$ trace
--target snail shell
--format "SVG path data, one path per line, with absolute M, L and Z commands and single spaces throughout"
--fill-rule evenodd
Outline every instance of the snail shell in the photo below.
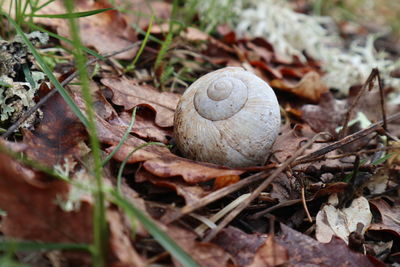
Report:
M 264 164 L 271 148 L 279 132 L 280 126 L 280 111 L 277 99 L 271 87 L 257 76 L 239 67 L 226 67 L 203 76 L 193 83 L 182 96 L 176 110 L 174 118 L 174 133 L 178 149 L 187 157 L 195 160 L 208 162 L 233 167 L 242 167 L 260 164 Z

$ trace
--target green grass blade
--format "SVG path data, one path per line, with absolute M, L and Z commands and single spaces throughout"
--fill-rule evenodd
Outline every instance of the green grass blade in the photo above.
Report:
M 199 267 L 199 265 L 172 239 L 154 223 L 152 219 L 147 216 L 147 215 L 137 208 L 130 202 L 115 191 L 111 191 L 112 195 L 113 195 L 115 204 L 119 206 L 127 213 L 137 218 L 153 237 L 156 240 L 174 257 L 185 267 Z
M 107 163 L 121 147 L 126 140 L 130 133 L 130 132 L 134 126 L 136 114 L 137 108 L 136 106 L 132 112 L 132 115 L 130 124 L 124 134 L 120 141 L 113 151 L 107 156 L 105 160 L 103 160 L 102 165 L 103 166 L 107 164 Z
M 77 19 L 72 17 L 68 17 L 69 22 L 71 38 L 74 48 L 74 54 L 81 84 L 81 91 L 85 104 L 88 121 L 87 129 L 89 134 L 91 148 L 91 152 L 93 160 L 93 166 L 92 170 L 94 175 L 96 191 L 92 194 L 95 202 L 93 210 L 93 239 L 92 260 L 93 266 L 101 267 L 106 266 L 108 231 L 108 227 L 106 219 L 106 207 L 105 196 L 102 172 L 101 151 L 100 144 L 97 133 L 93 100 L 91 95 L 89 75 L 86 66 L 86 57 L 82 49 L 79 48 L 82 46 Z M 74 0 L 67 0 L 63 2 L 68 13 L 71 14 L 74 12 Z
M 0 251 L 25 251 L 30 250 L 28 251 L 47 250 L 77 250 L 90 251 L 92 247 L 88 244 L 72 243 L 44 243 L 32 241 L 20 241 L 14 240 L 16 241 L 0 241 Z
M 372 165 L 378 165 L 383 163 L 388 159 L 393 156 L 393 153 L 388 153 L 387 155 L 383 156 L 384 157 L 378 159 L 373 162 L 372 161 Z
M 53 18 L 58 19 L 65 19 L 78 18 L 90 16 L 94 15 L 111 10 L 113 10 L 113 8 L 103 8 L 105 9 L 89 10 L 91 11 L 78 12 L 59 14 L 33 14 L 35 13 L 28 14 L 28 16 L 35 17 Z
M 36 5 L 39 4 L 39 1 L 38 1 L 35 3 L 33 8 L 32 9 L 32 13 L 36 13 L 35 12 L 42 9 L 48 5 L 55 1 L 56 0 L 50 0 L 46 2 L 39 6 Z
M 153 23 L 154 17 L 155 16 L 152 16 L 150 22 L 145 36 L 140 48 L 133 61 L 132 65 L 135 67 L 137 62 L 145 47 L 149 38 Z
M 30 84 L 32 88 L 35 88 L 36 84 L 35 86 L 35 81 L 34 81 L 29 68 L 27 64 L 26 63 L 22 65 L 23 72 L 25 76 L 25 80 Z
M 134 29 L 137 32 L 141 35 L 142 35 L 146 36 L 147 32 L 143 31 L 139 26 L 140 25 L 135 24 L 131 24 L 131 25 Z M 154 36 L 150 34 L 149 36 L 149 40 L 150 40 L 159 44 L 162 45 L 163 41 Z
M 62 87 L 60 83 L 54 75 L 41 56 L 16 22 L 7 14 L 3 13 L 15 28 L 17 32 L 21 37 L 25 44 L 26 44 L 37 61 L 45 74 L 46 74 L 50 81 L 55 87 L 74 113 L 81 121 L 87 128 L 88 122 L 86 118 L 66 90 Z

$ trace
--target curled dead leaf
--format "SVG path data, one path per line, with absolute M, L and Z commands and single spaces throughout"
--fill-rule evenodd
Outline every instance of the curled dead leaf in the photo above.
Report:
M 140 86 L 136 81 L 125 78 L 105 78 L 100 81 L 113 92 L 113 103 L 124 106 L 127 111 L 139 105 L 148 107 L 155 111 L 155 122 L 158 126 L 165 127 L 172 127 L 173 125 L 174 112 L 179 100 L 179 95 L 177 94 L 166 92 L 160 92 L 149 86 Z
M 94 15 L 79 18 L 79 26 L 83 45 L 96 48 L 98 52 L 105 54 L 117 51 L 127 47 L 137 40 L 136 34 L 117 9 L 114 9 Z M 40 17 L 35 17 L 33 21 L 56 29 L 57 33 L 63 37 L 70 38 L 69 24 L 66 19 L 59 19 Z M 104 1 L 89 1 L 75 0 L 74 3 L 75 11 L 80 12 L 113 7 Z M 37 14 L 61 14 L 66 13 L 63 2 L 61 1 L 54 1 L 37 11 Z M 133 58 L 136 52 L 137 48 L 135 48 L 123 53 L 116 55 L 115 58 L 128 60 Z
M 328 89 L 324 83 L 322 82 L 321 77 L 318 73 L 314 71 L 310 71 L 305 75 L 302 78 L 299 82 L 295 83 L 290 83 L 283 79 L 276 79 L 271 81 L 270 84 L 273 87 L 278 88 L 281 90 L 289 92 L 306 100 L 310 101 L 317 104 L 320 100 L 320 95 L 328 91 Z

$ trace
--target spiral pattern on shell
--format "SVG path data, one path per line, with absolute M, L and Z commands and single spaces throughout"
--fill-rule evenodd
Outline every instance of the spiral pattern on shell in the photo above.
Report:
M 255 75 L 238 67 L 228 67 L 210 73 L 200 78 L 191 85 L 182 96 L 175 113 L 174 122 L 174 135 L 179 150 L 186 156 L 193 159 L 233 167 L 238 167 L 261 164 L 265 163 L 271 147 L 279 132 L 280 126 L 280 114 L 279 105 L 272 89 L 268 84 Z
M 226 76 L 216 77 L 212 80 L 206 90 L 198 90 L 194 97 L 194 105 L 198 113 L 203 117 L 213 121 L 223 120 L 231 117 L 243 107 L 247 101 L 248 89 L 244 82 L 238 78 Z

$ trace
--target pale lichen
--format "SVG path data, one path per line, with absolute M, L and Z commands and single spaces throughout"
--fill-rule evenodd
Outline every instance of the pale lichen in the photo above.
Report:
M 39 87 L 40 81 L 44 80 L 44 74 L 39 71 L 34 71 L 36 67 L 34 63 L 34 58 L 26 45 L 22 41 L 18 35 L 14 40 L 10 41 L 0 40 L 0 125 L 6 127 L 11 123 L 15 122 L 22 116 L 25 111 L 35 105 L 34 97 Z M 30 41 L 35 44 L 47 42 L 48 38 L 47 34 L 36 32 L 26 35 Z M 36 111 L 20 126 L 24 128 L 30 128 L 41 115 L 41 111 Z

